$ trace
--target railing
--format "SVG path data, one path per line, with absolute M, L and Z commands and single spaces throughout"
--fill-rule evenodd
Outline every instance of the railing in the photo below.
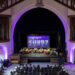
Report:
M 0 12 L 1 12 L 17 4 L 25 0 L 0 0 Z M 75 9 L 75 0 L 54 0 L 68 7 L 69 8 L 73 9 L 74 11 Z
M 25 0 L 0 0 L 0 12 L 1 12 L 17 4 Z
M 64 5 L 65 6 L 66 6 L 71 9 L 75 10 L 75 0 L 54 0 L 58 2 L 59 2 L 59 3 Z

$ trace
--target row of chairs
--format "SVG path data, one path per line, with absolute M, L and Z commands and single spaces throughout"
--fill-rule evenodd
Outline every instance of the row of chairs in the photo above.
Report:
M 17 67 L 15 71 L 11 71 L 11 73 L 10 71 L 11 75 L 70 75 L 65 71 L 63 70 L 62 66 L 55 66 L 57 65 L 53 66 L 55 67 L 47 65 L 46 67 L 40 67 L 40 65 L 36 65 L 38 66 L 36 68 L 34 64 L 33 67 L 30 63 L 29 67 L 26 63 L 26 65 L 22 65 L 18 67 Z
M 4 69 L 3 65 L 1 65 L 0 70 L 0 75 L 3 75 Z
M 9 66 L 8 63 L 9 65 L 9 60 L 7 59 L 3 59 L 5 60 L 0 60 L 0 65 L 1 63 L 0 68 L 0 75 L 3 75 L 4 73 L 5 68 Z

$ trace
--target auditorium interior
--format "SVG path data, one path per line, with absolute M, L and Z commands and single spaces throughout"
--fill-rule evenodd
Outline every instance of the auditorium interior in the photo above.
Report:
M 0 0 L 0 75 L 75 75 L 75 36 L 75 0 Z

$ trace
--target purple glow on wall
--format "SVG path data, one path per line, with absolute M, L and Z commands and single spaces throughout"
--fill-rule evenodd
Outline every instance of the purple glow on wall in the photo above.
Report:
M 3 49 L 5 53 L 5 59 L 8 59 L 8 56 L 7 47 L 4 46 Z
M 73 62 L 73 52 L 71 50 L 70 55 L 70 62 L 74 63 Z
M 65 33 L 65 42 L 67 42 L 67 33 L 68 31 L 65 24 L 61 18 L 60 17 L 59 15 L 58 17 L 61 21 L 64 27 Z M 68 24 L 67 23 L 67 25 L 68 25 Z
M 4 53 L 3 48 L 4 47 L 0 46 L 0 61 L 1 59 L 4 60 Z
M 61 21 L 64 27 L 65 33 L 65 41 L 67 48 L 66 46 L 66 50 L 68 50 L 68 54 L 70 51 L 71 51 L 68 44 L 69 43 L 68 36 L 68 24 L 69 26 L 68 22 L 67 22 L 65 17 L 59 12 L 55 9 L 59 14 L 60 16 L 57 17 L 61 20 Z M 70 55 L 68 59 L 68 56 L 69 54 L 67 56 L 68 60 L 67 58 L 67 61 L 71 62 L 70 58 L 72 57 Z M 60 15 L 61 16 L 63 17 L 61 19 Z
M 75 56 L 74 52 L 75 48 L 75 43 L 74 43 L 70 41 L 68 43 L 69 48 L 68 55 L 69 60 L 68 58 L 68 62 L 74 63 L 74 54 Z
M 74 55 L 75 50 L 74 52 L 75 48 L 75 43 L 69 42 L 69 46 L 70 52 L 69 54 L 70 58 L 70 62 L 74 63 L 75 59 L 74 61 L 75 58 L 74 57 L 75 53 Z
M 3 46 L 5 45 L 0 45 L 0 48 L 3 53 L 4 58 L 2 59 L 7 59 L 8 58 L 7 47 Z

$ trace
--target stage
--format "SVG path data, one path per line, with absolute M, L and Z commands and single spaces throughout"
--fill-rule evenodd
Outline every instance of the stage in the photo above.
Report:
M 43 62 L 41 61 L 45 62 L 43 61 L 48 62 L 46 61 L 53 63 L 57 63 L 58 65 L 58 56 L 57 55 L 53 55 L 42 53 L 30 53 L 28 54 L 15 54 L 10 56 L 10 59 L 11 63 L 25 64 L 30 62 L 37 61 L 37 62 L 39 61 Z
M 47 61 L 52 63 L 58 63 L 58 56 L 55 55 L 44 54 L 44 53 L 41 53 L 41 54 L 40 53 L 30 53 L 30 54 L 24 54 L 24 55 L 21 55 L 21 63 L 24 63 L 25 62 L 26 63 L 30 62 L 30 61 L 33 62 L 33 61 L 37 61 L 38 62 L 38 61 L 43 61 L 44 62 L 45 61 L 45 62 Z M 24 61 L 24 60 L 26 60 Z M 26 62 L 25 61 L 26 61 Z
M 35 58 L 40 57 L 48 57 L 46 58 L 51 57 L 57 57 L 57 55 L 53 55 L 42 53 L 31 53 L 27 54 L 19 54 L 22 56 L 31 58 L 29 57 L 37 57 Z

